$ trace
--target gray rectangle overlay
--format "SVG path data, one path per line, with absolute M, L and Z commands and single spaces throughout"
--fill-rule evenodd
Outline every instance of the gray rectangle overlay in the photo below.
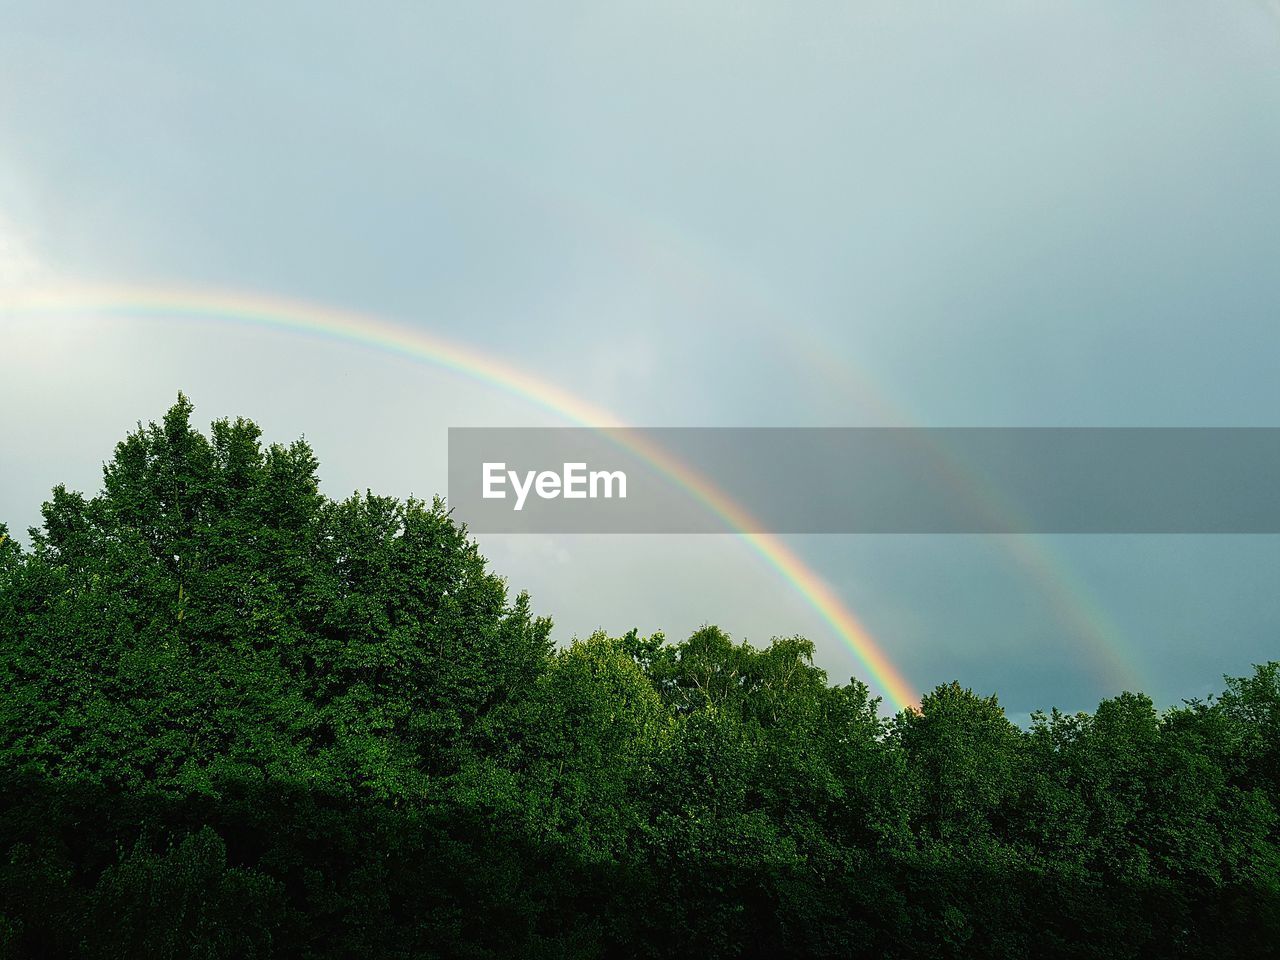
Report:
M 1217 533 L 1280 533 L 1280 428 L 452 428 L 449 432 L 448 503 L 473 532 L 608 533 Z

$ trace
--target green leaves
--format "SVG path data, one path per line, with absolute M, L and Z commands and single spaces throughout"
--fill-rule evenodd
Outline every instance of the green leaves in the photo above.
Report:
M 660 634 L 593 635 L 557 649 L 526 594 L 511 595 L 443 504 L 363 493 L 336 502 L 320 495 L 315 454 L 305 442 L 267 445 L 251 420 L 218 420 L 202 435 L 182 395 L 160 424 L 140 425 L 119 444 L 94 497 L 55 487 L 27 552 L 0 526 L 0 946 L 17 956 L 806 956 L 1113 956 L 1118 943 L 1138 956 L 1264 956 L 1280 931 L 1280 663 L 1228 681 L 1222 697 L 1159 713 L 1149 698 L 1129 692 L 1102 702 L 1093 714 L 1037 714 L 1025 731 L 1007 720 L 997 699 L 950 683 L 924 696 L 920 709 L 885 719 L 864 683 L 830 686 L 808 639 L 785 636 L 757 649 L 710 625 L 673 644 Z
M 117 446 L 100 494 L 90 499 L 58 486 L 44 509 L 45 526 L 34 534 L 35 553 L 24 561 L 5 549 L 5 606 L 13 608 L 4 663 L 20 689 L 9 710 L 0 705 L 0 730 L 14 763 L 41 756 L 61 776 L 176 789 L 214 789 L 209 770 L 378 796 L 420 795 L 429 777 L 456 768 L 479 718 L 534 677 L 548 658 L 548 623 L 532 619 L 525 598 L 509 604 L 505 589 L 438 501 L 430 505 L 368 495 L 333 504 L 319 496 L 315 457 L 305 443 L 261 447 L 259 427 L 245 420 L 217 421 L 207 439 L 191 426 L 192 405 L 182 395 L 160 424 L 141 426 Z

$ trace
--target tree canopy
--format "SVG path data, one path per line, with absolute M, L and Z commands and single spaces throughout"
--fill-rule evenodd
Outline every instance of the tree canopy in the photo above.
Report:
M 493 572 L 444 505 L 365 494 L 334 502 L 319 492 L 317 459 L 307 443 L 264 444 L 260 427 L 244 419 L 215 421 L 206 436 L 192 425 L 192 406 L 182 395 L 160 422 L 140 426 L 117 445 L 94 497 L 55 487 L 26 549 L 0 527 L 0 955 L 20 957 L 977 957 L 1256 957 L 1274 953 L 1280 925 L 1280 662 L 1227 681 L 1222 696 L 1160 711 L 1141 693 L 1120 693 L 1089 714 L 1039 713 L 1025 730 L 1008 721 L 997 699 L 947 682 L 926 695 L 918 709 L 885 718 L 864 683 L 831 684 L 806 638 L 780 638 L 758 650 L 709 625 L 680 642 L 634 632 L 552 645 L 550 624 Z

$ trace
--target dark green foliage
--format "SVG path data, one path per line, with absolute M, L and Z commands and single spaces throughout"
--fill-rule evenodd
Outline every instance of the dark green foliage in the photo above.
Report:
M 1280 925 L 1280 663 L 1228 682 L 1222 697 L 1160 713 L 1145 696 L 1123 693 L 1088 715 L 1038 714 L 1027 731 L 1010 724 L 997 701 L 953 684 L 937 687 L 916 710 L 884 720 L 864 684 L 830 685 L 807 640 L 788 637 L 756 650 L 709 626 L 677 645 L 656 637 L 596 635 L 557 651 L 523 595 L 513 599 L 442 505 L 364 495 L 336 503 L 319 494 L 315 458 L 306 443 L 264 446 L 254 423 L 220 420 L 206 437 L 190 426 L 191 405 L 182 397 L 160 424 L 141 427 L 117 447 L 98 497 L 56 488 L 26 552 L 0 527 L 0 955 L 23 957 L 1032 957 L 1257 957 L 1275 954 Z

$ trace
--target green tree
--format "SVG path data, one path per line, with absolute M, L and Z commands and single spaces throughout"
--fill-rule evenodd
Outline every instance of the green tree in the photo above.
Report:
M 554 650 L 550 623 L 494 574 L 444 504 L 360 493 L 336 502 L 320 494 L 317 459 L 307 443 L 268 444 L 250 420 L 217 420 L 205 435 L 191 425 L 192 406 L 182 395 L 159 424 L 140 425 L 117 446 L 95 496 L 55 487 L 25 550 L 0 528 L 0 957 L 684 957 L 1213 957 L 1269 956 L 1280 933 L 1280 664 L 1260 665 L 1216 698 L 1160 712 L 1147 696 L 1124 692 L 1087 713 L 1037 713 L 1025 732 L 1008 721 L 999 703 L 952 682 L 890 719 L 859 680 L 832 687 L 806 638 L 780 637 L 757 649 L 710 625 L 673 644 L 661 634 L 594 635 Z

